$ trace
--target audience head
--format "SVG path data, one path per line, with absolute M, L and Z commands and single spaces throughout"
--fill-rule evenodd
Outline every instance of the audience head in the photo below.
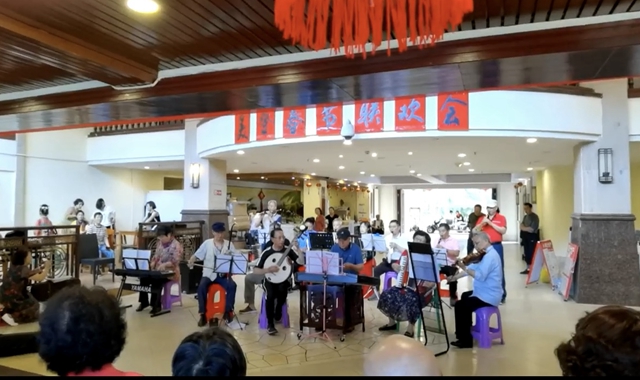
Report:
M 315 218 L 313 217 L 309 217 L 304 220 L 303 225 L 304 225 L 306 229 L 304 230 L 313 230 L 315 222 Z
M 368 222 L 361 222 L 359 229 L 361 235 L 365 234 L 370 233 L 370 223 Z
M 487 206 L 486 207 L 488 215 L 493 215 L 499 212 L 497 200 L 492 199 L 487 202 Z
M 351 234 L 348 228 L 346 227 L 342 227 L 344 228 L 341 228 L 336 232 L 337 242 L 340 248 L 345 249 L 348 247 L 351 241 Z
M 484 232 L 477 232 L 473 234 L 472 240 L 476 249 L 476 250 L 480 251 L 481 250 L 486 250 L 491 244 L 491 242 L 489 236 Z
M 96 203 L 96 209 L 101 210 L 103 210 L 106 205 L 105 200 L 101 198 L 99 198 Z
M 525 202 L 523 207 L 524 211 L 526 214 L 530 214 L 532 211 L 533 205 L 531 203 L 527 202 Z
M 189 335 L 179 345 L 172 359 L 172 373 L 173 377 L 200 376 L 216 377 L 220 376 L 233 377 L 246 375 L 247 366 L 245 357 L 241 347 L 235 338 L 226 330 L 218 328 L 212 328 L 207 330 Z
M 75 209 L 78 210 L 80 210 L 84 205 L 84 201 L 82 199 L 78 198 L 79 199 L 74 200 L 73 204 Z
M 426 232 L 422 230 L 418 230 L 414 232 L 413 238 L 413 242 L 426 244 L 430 244 L 431 243 L 431 239 L 427 232 Z
M 272 240 L 274 250 L 279 250 L 283 248 L 284 246 L 285 240 L 284 233 L 282 229 L 278 227 L 277 227 L 272 230 L 271 230 L 270 234 L 271 242 Z
M 78 210 L 76 213 L 76 219 L 77 221 L 81 221 L 85 220 L 85 215 L 83 211 L 82 210 Z
M 323 215 L 323 210 L 321 208 L 317 207 L 316 209 L 315 207 L 315 214 L 319 216 L 319 215 Z
M 78 374 L 84 371 L 96 371 L 109 364 L 113 363 L 120 354 L 125 344 L 126 336 L 126 323 L 120 309 L 118 301 L 103 288 L 97 287 L 90 289 L 80 286 L 74 286 L 63 289 L 49 300 L 46 308 L 40 317 L 39 353 L 49 370 L 61 376 L 66 376 L 70 374 Z
M 49 212 L 49 206 L 46 204 L 42 204 L 39 209 L 39 214 L 42 216 L 48 216 Z
M 12 250 L 10 260 L 12 266 L 30 265 L 31 261 L 31 253 L 27 246 L 22 245 Z M 9 232 L 5 238 L 8 238 L 10 233 Z
M 482 211 L 482 206 L 478 204 L 477 203 L 474 207 L 474 212 L 476 215 L 480 215 Z
M 364 376 L 442 376 L 442 374 L 434 354 L 418 341 L 401 335 L 393 335 L 380 340 L 375 346 L 371 353 L 365 357 L 364 368 Z
M 389 229 L 391 233 L 395 235 L 399 233 L 400 233 L 400 225 L 399 221 L 394 219 L 389 222 Z
M 445 239 L 449 237 L 450 226 L 446 223 L 443 223 L 438 226 L 439 237 Z
M 333 216 L 335 213 L 335 209 L 333 207 L 329 207 L 329 214 Z
M 103 214 L 100 212 L 95 212 L 93 216 L 93 222 L 97 225 L 98 225 L 102 222 L 103 218 Z
M 342 225 L 342 220 L 338 217 L 334 219 L 332 223 L 333 231 L 336 231 L 340 229 Z
M 156 229 L 156 233 L 157 239 L 163 244 L 167 244 L 169 243 L 174 239 L 173 230 L 170 226 L 165 225 L 159 225 Z
M 224 239 L 224 234 L 226 230 L 225 225 L 225 223 L 221 222 L 217 222 L 212 224 L 212 231 L 214 240 L 219 241 L 225 240 Z
M 152 201 L 148 201 L 145 205 L 145 209 L 146 213 L 150 213 L 154 211 L 155 210 L 157 206 L 156 206 L 155 202 Z
M 640 349 L 640 312 L 623 306 L 604 306 L 588 314 L 577 322 L 575 332 L 570 340 L 559 345 L 555 351 L 563 376 L 577 376 L 581 377 L 596 376 L 616 376 L 623 377 L 640 376 L 640 357 L 638 353 Z

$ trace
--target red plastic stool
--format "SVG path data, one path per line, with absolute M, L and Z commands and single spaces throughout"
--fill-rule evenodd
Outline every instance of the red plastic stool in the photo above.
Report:
M 207 295 L 206 308 L 206 312 L 205 316 L 207 321 L 211 322 L 215 317 L 222 321 L 225 319 L 224 314 L 226 306 L 226 293 L 224 289 L 221 285 L 217 284 L 211 284 L 208 289 Z

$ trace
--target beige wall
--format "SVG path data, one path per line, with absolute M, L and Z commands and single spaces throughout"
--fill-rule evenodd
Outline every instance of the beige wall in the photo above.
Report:
M 328 190 L 329 196 L 329 206 L 338 209 L 341 207 L 341 201 L 343 201 L 343 209 L 350 208 L 352 217 L 356 215 L 358 216 L 358 220 L 370 217 L 370 203 L 369 198 L 370 194 L 365 192 L 353 192 L 349 191 L 345 192 L 332 188 Z

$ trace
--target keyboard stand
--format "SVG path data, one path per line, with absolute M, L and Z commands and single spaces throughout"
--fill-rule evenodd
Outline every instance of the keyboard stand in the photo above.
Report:
M 120 303 L 125 284 L 126 284 L 126 278 L 127 278 L 124 274 L 121 279 L 121 281 L 116 297 L 117 301 Z M 120 308 L 123 309 L 131 308 L 132 306 L 133 305 L 129 305 L 123 306 L 120 304 Z

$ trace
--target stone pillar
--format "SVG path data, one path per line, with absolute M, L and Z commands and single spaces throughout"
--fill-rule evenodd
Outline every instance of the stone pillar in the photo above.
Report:
M 226 161 L 202 159 L 198 156 L 197 141 L 197 128 L 199 120 L 186 120 L 185 128 L 184 195 L 182 217 L 182 221 L 205 221 L 202 234 L 205 239 L 209 237 L 212 223 L 223 222 L 228 225 L 229 213 L 226 206 L 227 182 L 226 176 L 227 170 Z M 199 188 L 193 188 L 191 182 L 192 164 L 199 164 L 200 176 Z
M 640 306 L 640 266 L 634 227 L 635 216 L 631 214 L 629 136 L 629 116 L 626 79 L 594 83 L 590 86 L 598 93 L 602 94 L 602 119 L 603 133 L 598 141 L 584 145 L 575 148 L 574 174 L 574 211 L 572 223 L 571 242 L 579 246 L 578 263 L 575 269 L 572 297 L 579 303 L 600 304 L 617 304 L 633 306 Z M 604 184 L 598 182 L 598 152 L 599 148 L 613 148 L 613 184 Z

